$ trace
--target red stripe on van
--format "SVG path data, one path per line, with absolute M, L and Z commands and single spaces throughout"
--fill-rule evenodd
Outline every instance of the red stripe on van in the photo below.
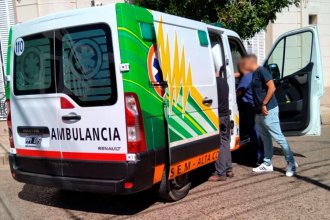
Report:
M 68 159 L 87 160 L 91 160 L 96 161 L 94 160 L 111 161 L 126 161 L 126 154 L 116 154 L 98 153 L 84 153 L 66 152 L 62 152 L 63 158 L 64 159 Z
M 16 149 L 17 156 L 18 155 L 23 156 L 34 157 L 51 158 L 60 159 L 61 157 L 61 152 L 59 151 L 50 151 L 34 150 L 20 149 Z
M 17 149 L 16 151 L 17 155 L 21 156 L 36 157 L 46 158 L 61 159 L 85 160 L 100 161 L 126 161 L 126 154 L 116 154 L 96 153 L 83 153 L 69 152 L 51 151 L 37 150 Z

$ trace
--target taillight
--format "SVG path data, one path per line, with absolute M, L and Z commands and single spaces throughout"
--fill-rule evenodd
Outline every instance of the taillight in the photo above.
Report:
M 60 100 L 61 109 L 73 109 L 74 107 L 74 105 L 67 99 L 63 97 L 61 97 Z
M 125 109 L 126 119 L 127 137 L 128 149 L 128 153 L 137 153 L 146 151 L 146 146 L 145 135 L 144 131 L 143 120 L 139 103 L 137 96 L 133 93 L 125 93 Z
M 12 129 L 11 111 L 10 108 L 10 100 L 6 100 L 7 108 L 7 123 L 8 129 L 9 139 L 10 147 L 13 148 L 14 148 L 14 143 Z

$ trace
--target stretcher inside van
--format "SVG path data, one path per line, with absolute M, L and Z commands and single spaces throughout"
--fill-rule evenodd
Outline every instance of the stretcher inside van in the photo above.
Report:
M 112 4 L 113 5 L 64 12 L 39 18 L 14 26 L 10 32 L 8 55 L 6 96 L 9 107 L 8 122 L 10 137 L 10 165 L 13 178 L 21 182 L 72 190 L 125 194 L 135 193 L 157 185 L 161 197 L 170 200 L 178 200 L 187 195 L 190 185 L 188 174 L 193 170 L 217 160 L 220 140 L 219 135 L 218 102 L 215 72 L 220 72 L 227 80 L 230 87 L 230 101 L 232 133 L 231 149 L 236 150 L 250 139 L 240 128 L 239 113 L 236 102 L 234 74 L 237 62 L 246 52 L 239 37 L 235 32 L 203 23 L 126 4 Z M 323 84 L 318 37 L 316 27 L 308 27 L 281 35 L 264 64 L 272 71 L 278 91 L 277 96 L 280 102 L 282 129 L 293 135 L 320 135 L 319 99 L 323 92 Z

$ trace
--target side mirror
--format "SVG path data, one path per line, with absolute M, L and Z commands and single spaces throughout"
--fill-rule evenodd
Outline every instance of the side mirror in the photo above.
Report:
M 281 77 L 280 70 L 277 64 L 275 63 L 271 63 L 273 64 L 268 64 L 268 68 L 271 73 L 274 80 L 280 80 Z

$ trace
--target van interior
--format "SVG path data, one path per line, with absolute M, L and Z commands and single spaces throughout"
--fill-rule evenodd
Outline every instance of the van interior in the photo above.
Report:
M 213 56 L 215 72 L 219 72 L 219 75 L 224 78 L 227 78 L 225 63 L 226 63 L 224 52 L 223 44 L 220 36 L 214 33 L 210 32 L 209 31 L 210 41 L 211 41 L 212 55 Z M 229 39 L 229 43 L 231 52 L 232 60 L 234 67 L 234 72 L 237 72 L 238 70 L 237 64 L 242 57 L 246 54 L 244 47 L 239 39 L 233 38 L 234 37 L 230 38 Z M 246 115 L 244 115 L 244 110 L 240 108 L 242 108 L 242 106 L 238 106 L 240 114 L 240 140 L 243 142 L 249 141 L 249 129 L 246 127 L 247 123 L 244 123 L 244 118 L 246 118 Z M 238 85 L 239 79 L 240 78 L 235 78 L 236 83 L 236 87 Z

